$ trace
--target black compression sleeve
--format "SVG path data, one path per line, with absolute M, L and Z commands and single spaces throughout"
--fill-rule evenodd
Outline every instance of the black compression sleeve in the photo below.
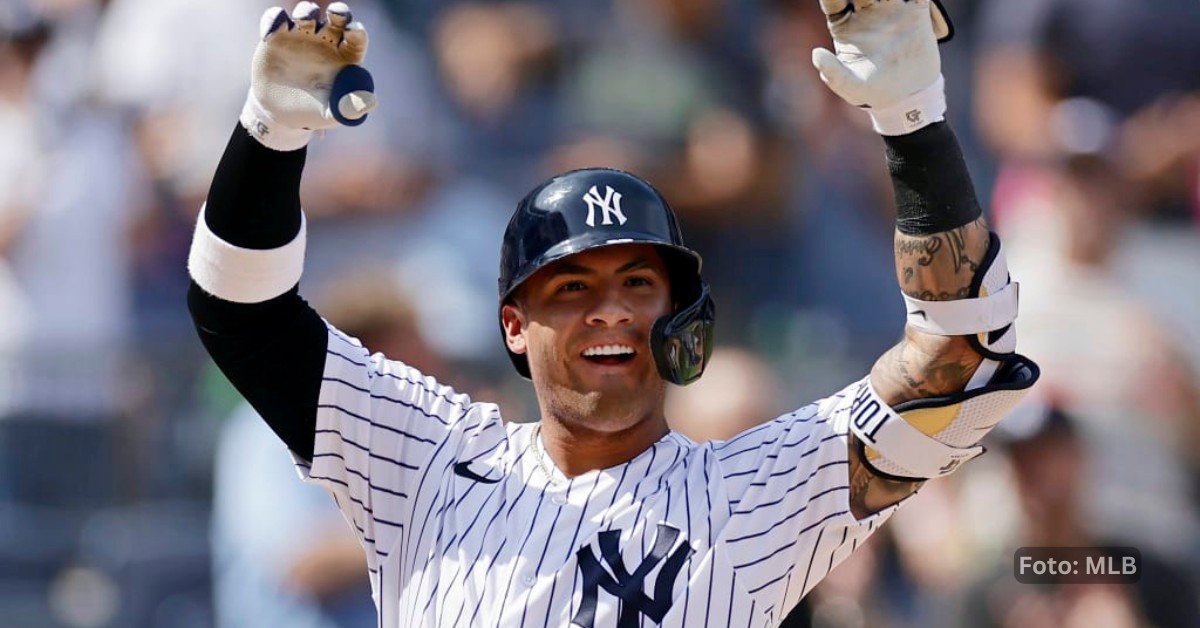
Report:
M 887 162 L 893 185 L 897 209 L 897 227 L 900 232 L 909 235 L 927 235 L 957 228 L 969 223 L 980 217 L 982 213 L 961 149 L 953 132 L 946 122 L 938 122 L 910 134 L 898 136 L 885 136 Z
M 188 295 L 188 306 L 201 341 L 211 357 L 234 386 L 292 451 L 310 462 L 313 458 L 318 398 L 324 369 L 328 329 L 317 313 L 300 297 L 296 288 L 271 300 L 254 304 L 241 304 L 225 301 L 208 294 L 192 281 Z
M 192 281 L 188 295 L 188 306 L 202 343 L 223 373 L 292 451 L 311 462 L 313 456 L 316 425 L 316 408 L 323 374 L 327 337 L 324 321 L 300 298 L 297 288 L 263 303 L 247 304 L 229 302 L 208 294 Z M 215 173 L 205 210 L 205 221 L 210 230 L 224 241 L 246 249 L 275 249 L 292 241 L 299 232 L 301 217 L 299 186 L 307 150 L 281 152 L 265 148 L 238 124 Z
M 301 212 L 299 189 L 307 148 L 285 152 L 272 150 L 259 143 L 241 125 L 237 123 L 213 178 L 205 211 L 206 222 L 210 230 L 224 241 L 243 248 L 266 249 L 281 247 L 292 241 L 300 230 Z

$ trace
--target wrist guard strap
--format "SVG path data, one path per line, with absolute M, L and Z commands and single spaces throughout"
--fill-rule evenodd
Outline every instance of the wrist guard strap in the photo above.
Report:
M 849 429 L 863 445 L 863 459 L 878 475 L 901 480 L 925 480 L 949 475 L 964 463 L 982 454 L 981 440 L 1024 396 L 1041 375 L 1037 365 L 1023 356 L 1013 354 L 1000 364 L 986 383 L 975 389 L 941 397 L 924 398 L 889 407 L 872 388 L 868 377 L 858 383 L 852 395 L 841 400 L 848 415 Z

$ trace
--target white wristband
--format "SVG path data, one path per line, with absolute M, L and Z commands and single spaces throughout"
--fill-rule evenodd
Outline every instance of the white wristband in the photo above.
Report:
M 307 145 L 313 134 L 311 130 L 290 128 L 279 123 L 262 107 L 251 91 L 248 95 L 239 119 L 244 128 L 263 145 L 274 150 L 286 152 L 300 149 Z
M 266 301 L 286 292 L 298 283 L 302 275 L 306 240 L 306 222 L 302 214 L 300 230 L 290 243 L 274 249 L 260 250 L 243 248 L 226 242 L 208 228 L 202 206 L 198 218 L 188 259 L 189 274 L 197 284 L 208 293 L 224 300 L 239 303 L 254 303 Z
M 866 109 L 872 120 L 874 130 L 881 135 L 890 136 L 897 136 L 911 133 L 931 124 L 944 120 L 947 107 L 944 90 L 944 79 L 940 74 L 935 82 L 918 92 L 888 107 Z

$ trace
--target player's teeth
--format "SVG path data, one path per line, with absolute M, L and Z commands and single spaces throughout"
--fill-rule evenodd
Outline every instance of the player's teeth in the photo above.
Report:
M 593 347 L 585 350 L 584 355 L 589 356 L 622 355 L 635 353 L 631 347 L 620 345 L 605 345 L 598 347 Z

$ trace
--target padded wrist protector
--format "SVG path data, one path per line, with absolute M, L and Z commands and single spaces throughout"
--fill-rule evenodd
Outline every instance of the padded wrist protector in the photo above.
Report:
M 975 389 L 949 395 L 909 401 L 890 408 L 873 390 L 868 377 L 860 382 L 853 397 L 844 400 L 849 416 L 849 427 L 863 447 L 863 459 L 878 474 L 895 479 L 908 480 L 944 477 L 985 451 L 979 442 L 1024 396 L 1041 375 L 1037 365 L 1023 356 L 1013 354 L 1000 363 L 987 382 Z

